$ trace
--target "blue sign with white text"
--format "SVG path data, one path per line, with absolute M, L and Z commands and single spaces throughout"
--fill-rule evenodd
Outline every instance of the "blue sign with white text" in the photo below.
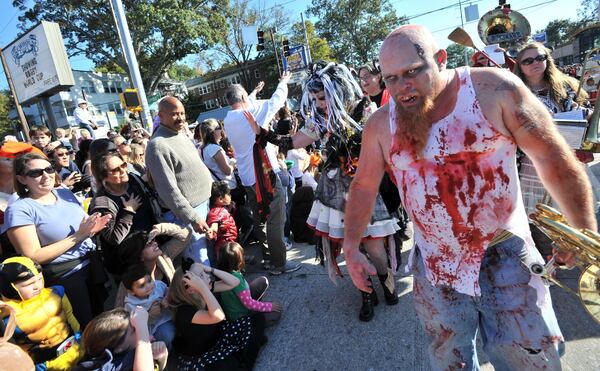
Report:
M 299 46 L 291 47 L 289 49 L 289 56 L 285 57 L 282 50 L 283 71 L 287 70 L 291 72 L 301 71 L 307 68 L 307 58 L 304 45 Z

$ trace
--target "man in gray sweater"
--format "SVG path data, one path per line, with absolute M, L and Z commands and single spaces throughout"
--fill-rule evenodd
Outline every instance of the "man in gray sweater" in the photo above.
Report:
M 162 205 L 171 210 L 163 216 L 165 222 L 172 222 L 184 226 L 190 225 L 194 229 L 193 237 L 184 255 L 204 264 L 208 264 L 208 258 L 205 233 L 209 230 L 206 220 L 209 208 L 209 199 L 211 194 L 212 178 L 208 169 L 202 161 L 191 139 L 183 131 L 185 123 L 185 111 L 183 105 L 176 97 L 165 97 L 158 103 L 160 124 L 154 133 L 146 149 L 146 162 L 149 173 Z

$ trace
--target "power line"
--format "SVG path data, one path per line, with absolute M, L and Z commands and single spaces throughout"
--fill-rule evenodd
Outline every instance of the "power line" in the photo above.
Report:
M 455 3 L 450 5 L 436 9 L 422 13 L 406 17 L 407 20 L 409 20 L 440 11 L 452 8 L 460 5 L 460 3 Z M 473 1 L 470 1 L 470 3 L 475 3 L 483 1 L 481 0 L 477 0 Z M 462 13 L 462 8 L 461 11 Z
M 4 27 L 0 31 L 0 35 L 3 34 L 3 33 L 6 29 L 11 23 L 15 17 L 18 13 L 19 13 L 18 8 L 15 12 Z
M 559 0 L 549 0 L 547 1 L 528 6 L 523 8 L 517 9 L 515 11 L 521 12 L 521 11 L 540 6 L 544 6 L 557 1 Z M 431 32 L 434 33 L 445 31 L 451 29 L 457 28 L 457 24 L 453 26 L 447 27 L 433 31 Z M 470 24 L 476 22 L 478 22 L 478 20 L 476 21 L 465 22 L 465 24 Z

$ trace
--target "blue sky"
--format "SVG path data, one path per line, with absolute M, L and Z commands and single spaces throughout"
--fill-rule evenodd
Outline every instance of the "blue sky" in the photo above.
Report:
M 446 37 L 456 26 L 460 26 L 461 22 L 458 0 L 419 1 L 411 0 L 390 0 L 395 7 L 398 15 L 412 16 L 457 4 L 454 6 L 429 14 L 411 19 L 411 23 L 426 25 L 433 33 L 441 47 L 447 46 L 450 42 Z M 579 0 L 508 0 L 513 9 L 521 12 L 530 22 L 533 32 L 543 28 L 552 20 L 562 18 L 575 19 Z M 19 13 L 11 4 L 11 0 L 0 0 L 0 47 L 4 47 L 15 38 L 18 32 L 17 26 Z M 300 21 L 300 12 L 305 11 L 311 2 L 307 0 L 250 0 L 251 4 L 265 8 L 282 3 L 292 22 Z M 473 4 L 478 6 L 480 16 L 497 6 L 498 0 L 476 0 L 471 2 L 462 1 L 463 7 Z M 86 70 L 93 68 L 93 64 L 84 57 L 75 57 L 70 60 L 72 68 Z M 477 46 L 482 47 L 483 45 L 477 34 L 477 21 L 465 25 L 466 31 L 470 34 Z M 0 69 L 0 89 L 7 89 L 8 85 L 3 70 Z

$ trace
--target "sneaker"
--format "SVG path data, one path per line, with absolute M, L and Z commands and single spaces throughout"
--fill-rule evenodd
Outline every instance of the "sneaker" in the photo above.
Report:
M 293 244 L 288 241 L 283 242 L 285 243 L 286 251 L 290 251 L 293 247 Z
M 285 266 L 280 267 L 276 267 L 271 270 L 268 272 L 272 275 L 279 275 L 283 273 L 290 273 L 299 270 L 302 266 L 298 263 L 290 262 L 286 262 Z
M 274 267 L 271 263 L 270 260 L 264 260 L 264 258 L 261 262 L 262 266 L 263 266 L 264 270 L 269 271 L 273 269 L 274 269 Z

